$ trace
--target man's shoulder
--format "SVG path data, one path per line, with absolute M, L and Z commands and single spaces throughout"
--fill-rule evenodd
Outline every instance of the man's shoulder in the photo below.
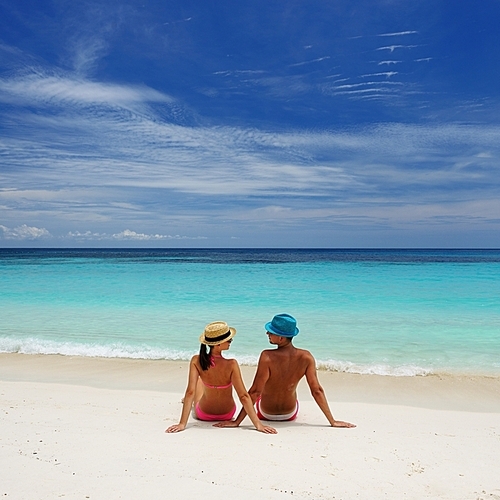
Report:
M 301 359 L 310 363 L 315 363 L 316 362 L 314 357 L 311 352 L 305 349 L 297 349 L 297 356 Z
M 261 352 L 260 362 L 264 362 L 271 359 L 275 358 L 281 358 L 283 354 L 279 349 L 266 349 Z M 294 348 L 293 351 L 292 356 L 298 358 L 315 362 L 315 359 L 311 352 L 305 349 L 298 348 Z
M 306 356 L 310 356 L 313 357 L 312 353 L 308 350 L 300 348 L 296 348 L 296 349 L 300 355 Z
M 265 349 L 267 350 L 263 350 L 260 355 L 260 361 L 264 361 L 268 359 L 273 357 L 277 351 L 276 349 Z

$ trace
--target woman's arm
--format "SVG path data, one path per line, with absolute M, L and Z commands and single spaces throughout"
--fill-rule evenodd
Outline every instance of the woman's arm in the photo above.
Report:
M 252 400 L 252 404 L 256 404 L 255 403 L 262 393 L 270 374 L 268 359 L 264 351 L 260 356 L 256 372 L 253 383 L 248 392 Z M 223 421 L 213 425 L 217 427 L 238 427 L 247 415 L 247 413 L 243 407 L 235 420 L 227 421 Z
M 199 377 L 199 373 L 196 364 L 197 356 L 194 356 L 191 360 L 189 368 L 188 384 L 183 401 L 183 406 L 180 419 L 179 424 L 173 425 L 166 429 L 165 433 L 175 433 L 184 430 L 187 424 L 192 407 L 195 396 L 197 383 Z
M 271 434 L 275 434 L 278 432 L 272 427 L 263 425 L 259 419 L 254 409 L 252 399 L 245 388 L 238 363 L 234 360 L 233 369 L 231 375 L 231 381 L 236 391 L 245 411 L 258 431 Z

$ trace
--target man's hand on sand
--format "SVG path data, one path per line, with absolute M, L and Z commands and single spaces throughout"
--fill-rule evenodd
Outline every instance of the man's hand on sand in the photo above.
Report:
M 347 428 L 352 428 L 356 427 L 356 425 L 348 422 L 336 420 L 333 424 L 331 424 L 332 427 Z
M 238 424 L 233 420 L 229 420 L 231 421 L 223 421 L 213 424 L 214 427 L 225 428 L 233 428 L 238 427 Z
M 239 426 L 237 425 L 235 421 L 231 420 L 232 421 L 224 421 L 213 424 L 214 427 L 225 428 L 234 428 Z M 277 430 L 275 428 L 268 426 L 263 425 L 256 429 L 257 430 L 264 433 L 271 434 L 277 434 Z
M 263 433 L 270 434 L 277 434 L 277 430 L 274 428 L 269 426 L 265 426 L 263 425 L 256 429 L 258 430 L 258 431 Z

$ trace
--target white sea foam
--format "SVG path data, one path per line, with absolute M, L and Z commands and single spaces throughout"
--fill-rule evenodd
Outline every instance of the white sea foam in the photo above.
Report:
M 90 344 L 70 342 L 59 342 L 34 338 L 17 339 L 7 338 L 0 338 L 0 353 L 7 353 L 34 354 L 55 354 L 71 356 L 112 358 L 124 358 L 135 359 L 189 361 L 195 352 L 179 351 L 162 348 L 156 348 L 146 345 L 129 345 L 121 343 L 105 344 Z M 258 361 L 258 357 L 250 355 L 228 355 L 229 358 L 234 357 L 240 365 L 252 366 L 256 366 Z
M 89 344 L 69 342 L 58 342 L 34 338 L 18 339 L 0 338 L 0 352 L 7 353 L 36 354 L 56 354 L 72 356 L 112 358 L 151 359 L 184 360 L 189 360 L 193 353 L 189 352 L 175 351 L 170 349 L 156 348 L 145 345 L 137 345 L 133 346 L 120 343 L 116 343 L 103 345 L 97 344 Z
M 197 350 L 187 351 L 177 350 L 143 344 L 129 344 L 117 342 L 106 344 L 75 342 L 60 342 L 32 337 L 28 338 L 22 338 L 0 337 L 0 353 L 41 354 L 47 355 L 54 354 L 71 356 L 157 360 L 188 361 Z M 336 360 L 325 360 L 317 359 L 317 368 L 321 370 L 367 375 L 378 375 L 400 377 L 407 376 L 424 376 L 437 373 L 446 374 L 464 374 L 469 373 L 498 376 L 500 372 L 500 364 L 482 369 L 470 367 L 468 370 L 463 364 L 459 367 L 424 367 L 411 364 L 401 365 L 392 365 L 379 363 L 367 364 Z M 234 353 L 228 353 L 228 358 L 235 358 L 240 365 L 257 366 L 258 355 L 238 354 Z
M 403 376 L 425 376 L 431 374 L 432 370 L 413 365 L 393 366 L 385 364 L 375 364 L 367 365 L 357 364 L 346 361 L 326 360 L 328 361 L 318 361 L 317 364 L 318 368 L 330 371 L 369 375 L 378 375 L 402 377 Z
M 123 343 L 103 344 L 92 344 L 69 342 L 63 342 L 34 338 L 15 339 L 9 338 L 0 338 L 0 352 L 5 353 L 38 354 L 55 354 L 72 356 L 114 358 L 179 360 L 188 361 L 194 353 L 161 348 L 157 348 L 146 345 L 128 345 Z M 317 365 L 319 369 L 341 372 L 361 374 L 372 374 L 394 376 L 424 376 L 432 372 L 427 369 L 413 365 L 395 367 L 381 364 L 373 365 L 362 365 L 344 361 L 327 360 L 329 361 L 318 361 Z M 241 365 L 256 366 L 259 357 L 250 355 L 235 355 L 229 357 L 234 357 Z

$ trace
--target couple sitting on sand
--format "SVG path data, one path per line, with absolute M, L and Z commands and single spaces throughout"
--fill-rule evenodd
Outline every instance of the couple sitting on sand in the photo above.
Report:
M 200 338 L 201 345 L 199 355 L 194 355 L 190 362 L 188 384 L 183 402 L 183 407 L 179 424 L 170 426 L 165 432 L 173 433 L 185 430 L 191 410 L 197 419 L 205 421 L 217 421 L 216 427 L 238 427 L 247 414 L 258 431 L 273 434 L 277 432 L 273 427 L 264 425 L 260 420 L 273 421 L 291 421 L 297 417 L 299 406 L 296 391 L 299 381 L 305 376 L 313 397 L 332 427 L 354 427 L 354 424 L 336 420 L 332 416 L 324 391 L 318 380 L 315 359 L 309 351 L 296 348 L 291 341 L 299 332 L 295 318 L 287 314 L 278 314 L 265 327 L 270 344 L 276 345 L 277 349 L 264 350 L 261 354 L 252 386 L 247 393 L 243 382 L 239 366 L 236 360 L 223 358 L 222 352 L 229 349 L 237 330 L 220 321 L 208 324 Z M 231 420 L 236 412 L 236 405 L 233 398 L 233 386 L 243 407 L 235 420 Z

